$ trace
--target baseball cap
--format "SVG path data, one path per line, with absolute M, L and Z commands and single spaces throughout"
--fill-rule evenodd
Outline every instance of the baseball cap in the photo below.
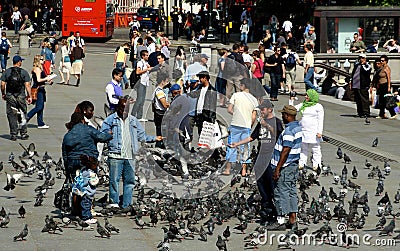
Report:
M 279 112 L 284 113 L 291 115 L 297 115 L 297 111 L 295 107 L 291 105 L 285 105 L 282 110 L 279 110 Z
M 209 74 L 209 72 L 204 70 L 196 74 L 196 76 L 208 76 Z
M 52 36 L 56 34 L 56 33 L 57 32 L 53 31 L 49 34 Z
M 273 108 L 274 106 L 270 100 L 268 99 L 264 99 L 260 105 L 257 107 L 261 109 L 266 108 Z
M 359 54 L 359 58 L 366 58 L 366 54 L 362 53 L 363 54 Z
M 13 64 L 17 63 L 21 61 L 25 60 L 25 59 L 18 55 L 15 55 L 13 58 Z
M 173 84 L 170 88 L 170 92 L 178 90 L 182 89 L 180 88 L 182 87 L 178 84 Z
M 209 59 L 209 56 L 206 54 L 202 53 L 201 56 L 201 58 L 204 58 Z
M 197 82 L 198 80 L 199 82 L 199 79 L 197 75 L 192 75 L 190 78 L 190 82 L 193 83 Z

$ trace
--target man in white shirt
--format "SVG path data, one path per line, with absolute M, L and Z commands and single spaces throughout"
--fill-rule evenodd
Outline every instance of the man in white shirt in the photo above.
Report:
M 193 59 L 194 62 L 187 67 L 186 70 L 184 77 L 184 83 L 189 83 L 189 82 L 192 77 L 192 76 L 196 76 L 199 72 L 203 71 L 207 71 L 207 65 L 204 63 L 208 61 L 208 56 L 205 54 L 196 54 Z
M 109 106 L 112 112 L 115 112 L 120 98 L 122 98 L 123 94 L 122 89 L 120 85 L 120 83 L 123 77 L 123 70 L 119 68 L 115 68 L 112 72 L 112 81 L 111 81 L 106 85 L 106 89 L 105 89 Z
M 282 26 L 282 27 L 287 35 L 288 32 L 291 32 L 291 30 L 293 26 L 291 21 L 289 20 L 285 20 Z
M 304 82 L 306 85 L 306 89 L 308 90 L 309 88 L 313 89 L 317 89 L 316 88 L 313 83 L 314 67 L 314 56 L 312 52 L 312 50 L 313 46 L 310 44 L 306 44 L 305 47 L 306 55 L 305 53 L 304 60 Z
M 228 144 L 241 141 L 246 138 L 250 137 L 251 130 L 252 126 L 256 120 L 257 114 L 256 109 L 258 105 L 257 99 L 249 92 L 250 84 L 249 79 L 241 79 L 239 87 L 241 91 L 234 93 L 229 101 L 228 109 L 228 113 L 233 115 L 231 124 L 229 128 L 230 133 L 228 139 Z M 249 157 L 250 149 L 250 143 L 240 145 L 240 151 L 242 155 L 240 159 L 240 163 L 242 164 L 242 176 L 245 176 L 247 172 L 245 163 L 247 163 Z M 222 174 L 229 175 L 232 164 L 237 161 L 237 148 L 227 148 L 226 158 L 227 162 L 226 169 Z
M 145 100 L 146 94 L 147 86 L 149 86 L 149 73 L 153 68 L 148 63 L 149 52 L 146 50 L 142 50 L 140 54 L 141 54 L 141 59 L 137 64 L 136 70 L 136 74 L 141 75 L 140 79 L 140 83 L 137 83 L 135 87 L 137 88 L 137 98 L 135 103 L 132 109 L 131 115 L 136 117 L 141 122 L 145 122 L 148 120 L 144 118 L 143 119 L 143 108 Z

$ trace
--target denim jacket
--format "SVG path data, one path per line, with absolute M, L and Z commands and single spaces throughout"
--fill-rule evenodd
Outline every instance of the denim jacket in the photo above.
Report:
M 108 142 L 109 151 L 110 153 L 121 154 L 122 141 L 121 128 L 121 121 L 116 112 L 107 117 L 103 122 L 101 129 L 101 132 L 109 133 L 111 130 L 113 135 L 112 141 Z M 130 126 L 130 130 L 133 154 L 137 153 L 139 149 L 139 142 L 155 142 L 155 136 L 150 136 L 146 134 L 144 129 L 140 122 L 137 119 L 137 118 L 131 115 L 127 115 L 129 116 L 125 119 L 129 119 Z
M 80 159 L 80 155 L 86 155 L 97 158 L 99 153 L 98 152 L 96 143 L 101 142 L 105 142 L 109 141 L 113 136 L 108 133 L 103 133 L 92 127 L 85 124 L 80 123 L 73 126 L 71 130 L 65 134 L 62 144 L 62 154 L 64 163 L 67 163 L 67 159 Z

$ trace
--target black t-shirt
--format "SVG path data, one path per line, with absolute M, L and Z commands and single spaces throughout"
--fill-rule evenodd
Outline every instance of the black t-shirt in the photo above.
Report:
M 328 94 L 328 92 L 331 88 L 333 83 L 335 82 L 333 78 L 326 77 L 321 86 L 322 90 L 321 91 L 322 94 Z
M 277 63 L 277 65 L 269 68 L 271 68 L 271 73 L 281 74 L 283 73 L 282 66 L 284 63 L 284 62 L 283 58 L 279 55 L 277 58 L 274 53 L 273 55 L 270 56 L 267 61 L 269 65 L 270 64 L 274 64 Z
M 44 42 L 49 42 L 51 46 L 51 49 L 52 53 L 56 53 L 56 45 L 58 45 L 58 40 L 56 38 L 52 37 L 46 37 L 44 40 Z
M 261 144 L 271 144 L 271 143 L 275 144 L 276 141 L 283 130 L 283 126 L 282 122 L 279 118 L 275 117 L 274 117 L 270 119 L 263 119 L 272 127 L 272 131 L 267 128 L 263 126 L 262 126 L 260 122 L 257 124 L 250 137 L 254 140 L 258 139 L 259 143 L 258 144 L 258 149 L 260 152 Z M 275 136 L 275 139 L 272 137 Z

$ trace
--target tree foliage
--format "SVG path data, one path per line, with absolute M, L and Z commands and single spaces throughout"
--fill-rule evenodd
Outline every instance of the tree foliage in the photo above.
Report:
M 400 0 L 354 0 L 354 5 L 357 6 L 399 6 L 400 4 Z

